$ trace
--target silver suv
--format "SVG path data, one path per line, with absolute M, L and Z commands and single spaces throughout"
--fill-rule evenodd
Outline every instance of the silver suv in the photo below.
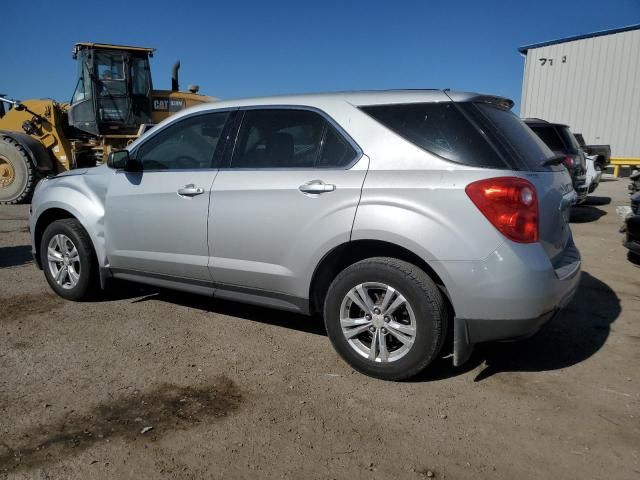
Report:
M 567 222 L 569 210 L 576 197 L 569 174 L 561 162 L 511 110 L 512 102 L 499 97 L 437 90 L 323 94 L 249 99 L 213 103 L 186 110 L 163 122 L 122 151 L 113 152 L 107 165 L 65 173 L 40 183 L 34 195 L 30 223 L 34 255 L 52 288 L 65 299 L 81 300 L 112 277 L 307 314 L 322 313 L 329 338 L 340 355 L 357 370 L 376 377 L 395 380 L 414 376 L 442 352 L 444 344 L 453 348 L 453 363 L 459 365 L 467 359 L 475 343 L 524 337 L 535 332 L 570 300 L 579 282 L 580 259 Z

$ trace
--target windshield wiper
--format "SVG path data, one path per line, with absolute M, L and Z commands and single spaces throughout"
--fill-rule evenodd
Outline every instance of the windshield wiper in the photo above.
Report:
M 566 155 L 562 154 L 558 154 L 551 157 L 543 161 L 543 162 L 539 165 L 544 167 L 552 165 L 558 165 L 562 163 Z

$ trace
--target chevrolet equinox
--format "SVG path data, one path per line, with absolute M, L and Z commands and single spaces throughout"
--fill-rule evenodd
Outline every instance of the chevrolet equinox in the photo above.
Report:
M 40 183 L 33 198 L 30 226 L 34 256 L 52 289 L 66 299 L 81 300 L 114 278 L 324 317 L 327 333 L 336 351 L 356 370 L 378 378 L 397 380 L 416 375 L 441 353 L 446 338 L 450 338 L 455 366 L 466 361 L 476 343 L 525 337 L 534 333 L 572 298 L 579 282 L 581 261 L 568 224 L 569 210 L 577 199 L 568 171 L 546 145 L 511 111 L 512 101 L 499 97 L 444 90 L 339 93 L 259 98 L 217 102 L 186 109 L 154 127 L 124 150 L 112 152 L 106 165 L 69 171 Z

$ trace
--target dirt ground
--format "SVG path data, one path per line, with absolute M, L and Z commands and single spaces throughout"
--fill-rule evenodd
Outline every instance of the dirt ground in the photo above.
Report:
M 28 206 L 0 207 L 0 478 L 56 479 L 61 478 L 337 478 L 493 478 L 640 479 L 640 268 L 628 261 L 618 230 L 622 220 L 614 213 L 617 205 L 628 205 L 627 180 L 603 182 L 588 205 L 574 209 L 572 228 L 583 257 L 582 289 L 564 314 L 527 341 L 481 346 L 466 365 L 456 369 L 444 358 L 419 379 L 402 383 L 381 382 L 353 372 L 334 352 L 318 319 L 126 284 L 94 303 L 70 303 L 52 295 L 41 272 L 31 263 L 27 224 Z

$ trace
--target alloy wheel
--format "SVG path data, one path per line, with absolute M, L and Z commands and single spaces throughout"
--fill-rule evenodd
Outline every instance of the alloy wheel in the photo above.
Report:
M 47 250 L 48 267 L 52 277 L 58 285 L 65 289 L 71 289 L 75 287 L 80 279 L 81 269 L 80 257 L 77 248 L 71 239 L 67 236 L 63 234 L 56 234 L 50 239 Z
M 416 320 L 414 312 L 405 296 L 400 292 L 387 284 L 376 282 L 366 282 L 358 285 L 351 289 L 345 296 L 341 304 L 340 315 L 340 323 L 342 331 L 349 345 L 360 355 L 372 361 L 383 363 L 392 362 L 401 358 L 409 352 L 415 341 L 416 335 Z

